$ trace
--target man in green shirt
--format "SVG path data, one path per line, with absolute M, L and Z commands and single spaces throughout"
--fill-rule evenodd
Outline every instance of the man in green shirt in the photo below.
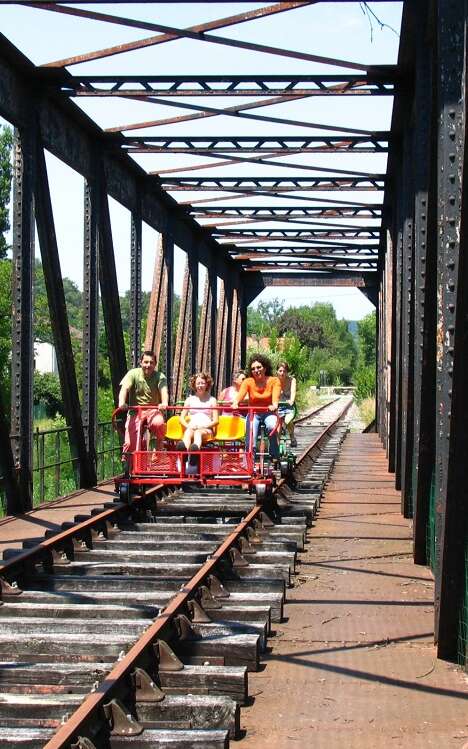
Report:
M 145 421 L 148 429 L 155 436 L 157 449 L 161 448 L 162 441 L 166 432 L 166 426 L 162 413 L 168 406 L 168 392 L 166 376 L 161 372 L 157 371 L 155 357 L 153 351 L 145 351 L 142 355 L 139 367 L 129 370 L 120 383 L 121 387 L 119 394 L 119 408 L 130 408 L 126 422 L 123 452 L 132 452 L 136 449 L 138 435 L 141 427 L 141 422 Z M 147 449 L 145 434 L 142 434 L 141 450 Z M 155 406 L 155 408 L 136 409 L 132 414 L 132 406 Z

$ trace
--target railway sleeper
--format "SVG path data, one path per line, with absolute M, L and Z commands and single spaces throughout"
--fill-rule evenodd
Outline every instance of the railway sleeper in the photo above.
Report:
M 168 695 L 159 702 L 135 700 L 135 718 L 145 728 L 159 728 L 170 729 L 174 728 L 193 729 L 220 728 L 228 731 L 231 738 L 238 738 L 240 726 L 240 709 L 238 703 L 228 696 L 194 695 Z M 3 727 L 28 727 L 58 728 L 64 718 L 77 709 L 81 703 L 81 695 L 21 695 L 0 693 L 0 721 Z
M 224 601 L 212 598 L 208 588 L 203 586 L 204 595 L 203 606 L 214 608 L 214 618 L 218 617 L 216 613 L 220 607 L 226 612 L 226 618 L 241 621 L 245 619 L 252 620 L 281 621 L 283 598 L 281 594 L 275 593 L 267 593 L 233 594 L 233 598 L 228 598 Z M 77 607 L 77 611 L 82 611 L 81 605 L 93 606 L 107 610 L 115 604 L 120 604 L 122 596 L 116 593 L 106 593 L 90 592 L 86 594 L 69 591 L 41 591 L 34 590 L 23 592 L 18 602 L 18 607 L 22 604 L 30 604 L 40 610 L 47 605 L 60 613 L 62 608 Z M 157 611 L 165 607 L 174 595 L 167 591 L 135 592 L 132 602 L 121 608 L 128 612 L 128 616 L 138 616 L 139 612 L 143 614 L 148 610 Z M 9 604 L 5 604 L 0 610 L 1 617 L 3 607 L 8 610 Z M 24 613 L 22 608 L 22 615 L 28 615 L 25 606 Z
M 46 663 L 17 664 L 5 662 L 0 665 L 0 675 L 1 687 L 4 692 L 15 692 L 27 694 L 34 690 L 39 691 L 85 693 L 102 680 L 113 667 L 113 663 L 66 664 Z M 184 664 L 183 670 L 173 671 L 158 670 L 157 681 L 163 692 L 167 694 L 181 694 L 185 693 L 208 694 L 213 696 L 218 694 L 229 697 L 241 704 L 246 704 L 248 693 L 247 668 L 201 663 L 196 665 Z
M 147 729 L 137 736 L 125 737 L 111 736 L 108 740 L 108 749 L 229 749 L 229 736 L 227 731 L 219 729 L 215 730 L 153 730 Z M 54 733 L 53 729 L 20 728 L 15 730 L 0 727 L 0 744 L 5 749 L 42 749 Z M 77 749 L 99 749 L 94 743 L 79 743 Z

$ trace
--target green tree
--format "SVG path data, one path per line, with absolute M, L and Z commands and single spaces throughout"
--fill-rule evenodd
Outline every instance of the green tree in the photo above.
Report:
M 375 396 L 376 382 L 376 313 L 373 311 L 359 322 L 357 327 L 358 345 L 359 352 L 358 359 L 358 365 L 353 379 L 356 387 L 355 396 L 358 401 Z
M 376 348 L 376 312 L 373 311 L 357 323 L 358 342 L 359 350 L 359 363 L 365 366 L 375 366 Z
M 13 143 L 13 134 L 10 127 L 0 127 L 0 259 L 5 258 L 9 247 L 4 234 L 9 231 L 10 227 L 9 214 L 9 207 L 12 177 L 11 151 Z
M 256 307 L 249 307 L 247 314 L 247 331 L 248 335 L 260 337 L 265 337 L 271 333 L 272 328 L 277 328 L 279 320 L 284 313 L 284 305 L 276 298 L 268 302 L 259 302 Z
M 34 373 L 34 404 L 44 406 L 48 417 L 53 417 L 56 413 L 63 414 L 63 407 L 60 383 L 58 375 L 51 373 L 43 373 L 36 371 Z

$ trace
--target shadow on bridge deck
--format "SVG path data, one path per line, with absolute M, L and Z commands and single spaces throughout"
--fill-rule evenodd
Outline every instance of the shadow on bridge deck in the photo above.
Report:
M 376 434 L 350 434 L 346 438 L 313 529 L 309 533 L 309 544 L 285 610 L 289 620 L 278 626 L 264 672 L 250 675 L 250 692 L 255 698 L 253 705 L 241 713 L 246 736 L 241 746 L 248 748 L 288 749 L 297 746 L 329 749 L 400 748 L 468 749 L 468 683 L 466 677 L 451 664 L 437 660 L 433 643 L 433 582 L 431 572 L 412 563 L 411 525 L 400 515 L 400 495 L 393 487 L 393 476 L 387 472 L 385 455 Z

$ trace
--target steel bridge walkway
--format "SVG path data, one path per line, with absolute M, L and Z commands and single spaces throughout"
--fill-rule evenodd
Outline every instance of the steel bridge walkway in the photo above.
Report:
M 434 583 L 429 568 L 414 565 L 412 558 L 412 529 L 400 512 L 400 493 L 394 489 L 393 477 L 386 468 L 386 455 L 376 434 L 350 434 L 346 437 L 313 528 L 309 532 L 309 546 L 299 569 L 299 585 L 288 595 L 288 622 L 278 625 L 265 671 L 251 675 L 251 693 L 256 696 L 254 704 L 243 712 L 246 749 L 259 749 L 268 743 L 269 749 L 287 749 L 299 746 L 332 749 L 398 748 L 407 749 L 461 749 L 468 746 L 467 719 L 468 681 L 454 666 L 438 659 L 433 640 Z

